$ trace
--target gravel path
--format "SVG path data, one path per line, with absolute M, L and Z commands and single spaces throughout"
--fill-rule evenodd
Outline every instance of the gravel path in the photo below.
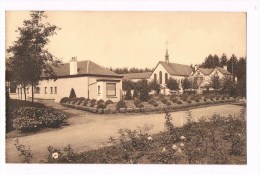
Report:
M 106 142 L 110 136 L 118 137 L 117 133 L 120 128 L 126 128 L 135 129 L 139 126 L 144 126 L 145 124 L 154 125 L 150 133 L 153 134 L 164 130 L 164 114 L 121 114 L 97 115 L 78 110 L 63 107 L 58 104 L 54 104 L 54 107 L 67 112 L 73 116 L 67 120 L 68 125 L 58 129 L 47 130 L 33 135 L 23 136 L 18 138 L 20 143 L 28 147 L 29 145 L 34 155 L 34 162 L 39 163 L 45 161 L 48 155 L 47 147 L 50 145 L 56 147 L 64 147 L 70 144 L 75 151 L 85 151 L 102 147 L 104 142 Z M 235 105 L 221 105 L 195 109 L 191 110 L 194 121 L 195 120 L 202 116 L 211 116 L 215 113 L 225 116 L 232 115 L 239 115 L 242 107 Z M 14 145 L 14 133 L 8 133 L 6 141 L 6 163 L 15 163 L 22 162 Z M 184 111 L 170 113 L 173 119 L 173 124 L 176 126 L 181 126 L 186 120 L 188 114 Z

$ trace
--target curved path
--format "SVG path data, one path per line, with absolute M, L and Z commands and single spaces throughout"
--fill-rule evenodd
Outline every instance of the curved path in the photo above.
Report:
M 70 113 L 71 117 L 67 121 L 67 126 L 57 129 L 48 130 L 31 135 L 23 136 L 19 137 L 19 142 L 27 147 L 29 146 L 34 156 L 33 161 L 34 162 L 38 163 L 46 161 L 48 154 L 47 148 L 49 145 L 61 148 L 70 144 L 75 151 L 85 151 L 102 147 L 108 140 L 110 136 L 116 137 L 119 129 L 124 128 L 136 129 L 138 125 L 141 127 L 146 124 L 154 126 L 149 133 L 154 134 L 164 130 L 164 114 L 120 114 L 98 115 L 64 107 L 58 104 L 52 104 L 54 108 Z M 202 116 L 208 117 L 215 113 L 225 116 L 232 115 L 239 115 L 242 108 L 241 106 L 233 105 L 222 105 L 195 109 L 191 110 L 194 121 L 195 120 Z M 15 163 L 22 162 L 14 145 L 14 139 L 13 137 L 14 133 L 8 133 L 6 141 L 6 163 Z M 170 113 L 173 119 L 173 124 L 178 127 L 185 123 L 188 114 L 184 111 Z

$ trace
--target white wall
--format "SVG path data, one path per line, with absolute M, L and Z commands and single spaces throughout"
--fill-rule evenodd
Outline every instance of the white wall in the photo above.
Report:
M 34 98 L 45 99 L 53 99 L 56 101 L 54 102 L 59 102 L 61 98 L 65 97 L 69 97 L 72 87 L 75 91 L 77 97 L 83 97 L 93 99 L 101 99 L 105 100 L 107 99 L 105 95 L 106 90 L 103 84 L 101 90 L 102 96 L 98 96 L 97 91 L 97 81 L 95 80 L 100 79 L 105 77 L 74 77 L 72 78 L 62 78 L 55 80 L 57 81 L 51 80 L 43 80 L 39 82 L 40 92 L 39 94 L 34 94 Z M 122 89 L 122 81 L 118 82 L 117 83 L 117 96 L 112 101 L 116 101 L 120 100 L 120 92 Z M 31 97 L 31 88 L 29 88 L 29 92 L 26 96 Z M 54 87 L 57 87 L 57 94 L 54 94 Z M 52 95 L 50 92 L 50 88 L 53 87 L 53 91 Z M 108 79 L 117 79 L 121 80 L 121 78 L 105 78 Z M 45 95 L 45 87 L 47 87 L 47 92 Z M 88 92 L 88 88 L 89 90 L 89 95 Z

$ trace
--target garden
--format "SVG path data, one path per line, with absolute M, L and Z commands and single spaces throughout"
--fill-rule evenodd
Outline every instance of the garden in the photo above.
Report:
M 182 127 L 178 128 L 173 125 L 171 114 L 167 111 L 165 111 L 165 127 L 164 131 L 157 134 L 152 135 L 149 133 L 153 126 L 146 125 L 133 130 L 123 128 L 118 131 L 118 137 L 115 138 L 111 137 L 108 140 L 108 146 L 95 150 L 83 152 L 75 152 L 72 145 L 62 148 L 58 148 L 50 146 L 47 148 L 48 152 L 48 157 L 46 157 L 45 163 L 72 163 L 119 164 L 247 164 L 246 139 L 246 120 L 245 107 L 241 112 L 240 116 L 236 116 L 223 117 L 215 114 L 209 118 L 200 118 L 200 120 L 196 122 L 191 120 L 192 116 L 191 112 L 187 111 L 190 120 Z M 32 150 L 28 149 L 16 139 L 15 141 L 15 145 L 20 153 L 20 156 L 24 158 L 24 162 L 29 162 L 33 161 L 33 157 Z
M 30 132 L 38 131 L 45 128 L 57 128 L 61 127 L 65 119 L 68 117 L 67 114 L 63 113 L 52 108 L 46 107 L 44 104 L 26 101 L 10 99 L 9 98 L 6 102 L 6 133 L 10 132 L 14 130 L 17 130 L 23 133 Z
M 162 113 L 167 108 L 170 112 L 181 110 L 185 110 L 196 107 L 202 107 L 220 104 L 234 103 L 240 99 L 240 97 L 231 97 L 227 95 L 217 95 L 213 94 L 205 95 L 194 95 L 196 94 L 190 95 L 184 94 L 180 96 L 172 95 L 173 96 L 158 95 L 149 95 L 149 100 L 145 101 L 142 101 L 137 98 L 133 100 L 121 100 L 118 102 L 112 102 L 111 100 L 103 101 L 105 100 L 86 99 L 83 97 L 78 98 L 76 97 L 71 98 L 65 97 L 61 99 L 60 103 L 64 106 L 77 109 L 99 114 L 103 114 L 130 113 Z

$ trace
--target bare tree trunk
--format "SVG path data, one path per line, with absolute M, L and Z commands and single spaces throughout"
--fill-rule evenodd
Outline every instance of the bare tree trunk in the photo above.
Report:
M 21 92 L 21 101 L 22 99 L 22 88 L 19 88 Z
M 26 86 L 24 84 L 24 92 L 25 102 L 27 100 L 26 97 Z
M 34 89 L 33 82 L 31 83 L 32 85 L 32 92 L 31 90 L 32 94 L 32 104 L 34 101 Z

